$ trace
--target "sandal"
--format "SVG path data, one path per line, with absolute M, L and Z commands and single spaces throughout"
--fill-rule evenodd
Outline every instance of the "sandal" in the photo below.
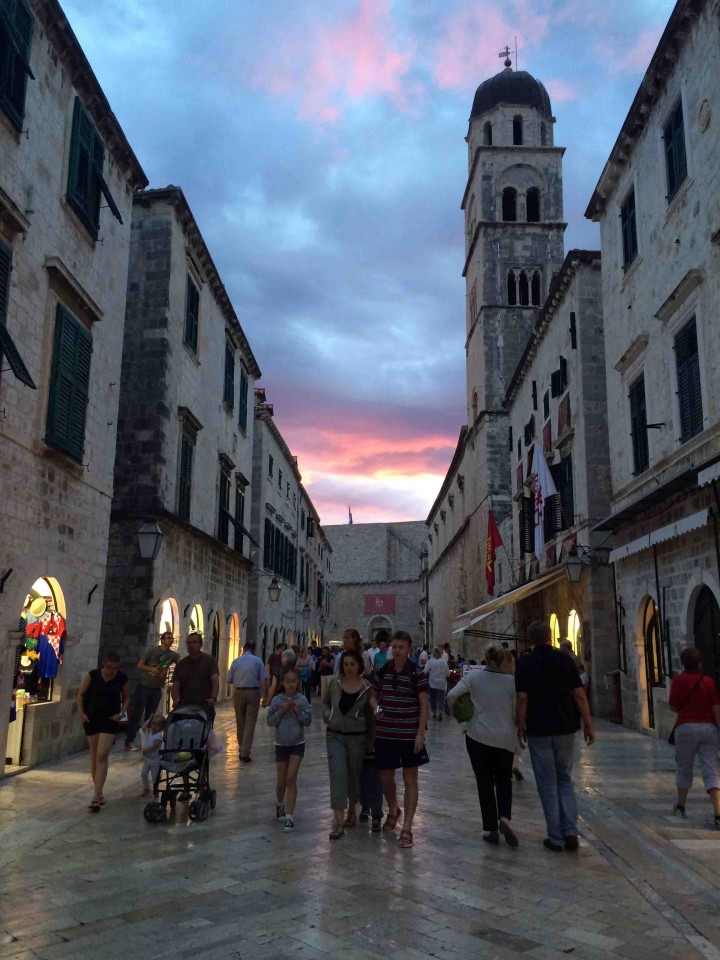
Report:
M 342 825 L 336 824 L 331 832 L 330 831 L 329 838 L 331 840 L 337 840 L 341 838 L 344 834 L 344 826 Z
M 88 806 L 88 810 L 95 813 L 101 811 L 101 804 L 98 800 L 93 800 Z
M 397 843 L 400 848 L 405 849 L 409 848 L 413 846 L 413 836 L 412 831 L 403 829 L 400 833 Z
M 348 828 L 352 828 L 356 826 L 356 817 L 355 813 L 348 813 L 344 821 L 344 826 Z
M 383 832 L 391 833 L 395 830 L 401 811 L 399 806 L 395 814 L 388 812 L 382 827 Z

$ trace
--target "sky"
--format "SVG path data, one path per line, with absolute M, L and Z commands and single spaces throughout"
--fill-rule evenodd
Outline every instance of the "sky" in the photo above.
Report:
M 298 460 L 303 479 L 324 524 L 347 522 L 350 507 L 355 523 L 425 519 L 449 465 L 465 413 L 465 306 L 463 218 L 460 205 L 467 178 L 466 128 L 476 86 L 502 69 L 501 48 L 518 46 L 519 64 L 547 85 L 556 119 L 555 144 L 567 147 L 564 162 L 566 248 L 599 246 L 598 227 L 583 218 L 586 206 L 674 4 L 666 0 L 316 0 L 64 0 L 63 7 L 153 187 L 177 184 L 183 189 L 252 346 L 278 426 Z

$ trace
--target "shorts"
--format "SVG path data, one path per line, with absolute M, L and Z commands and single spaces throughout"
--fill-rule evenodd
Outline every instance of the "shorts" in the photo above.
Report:
M 429 762 L 429 757 L 425 747 L 418 753 L 414 753 L 414 741 L 406 740 L 387 739 L 376 737 L 375 742 L 375 760 L 377 767 L 381 770 L 395 770 L 399 768 L 417 768 Z
M 83 724 L 84 729 L 87 736 L 91 736 L 99 733 L 112 735 L 116 737 L 120 731 L 120 724 L 109 719 L 93 718 L 87 723 Z
M 304 757 L 305 749 L 305 742 L 292 745 L 275 745 L 275 758 L 276 762 L 287 762 L 291 756 Z

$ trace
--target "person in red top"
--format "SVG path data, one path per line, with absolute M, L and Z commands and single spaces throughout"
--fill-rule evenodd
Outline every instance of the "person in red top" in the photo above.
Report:
M 409 660 L 413 640 L 405 631 L 396 631 L 392 638 L 392 658 L 374 674 L 372 684 L 371 705 L 376 712 L 375 747 L 376 764 L 380 771 L 383 791 L 389 810 L 383 828 L 383 832 L 394 832 L 401 811 L 397 799 L 395 770 L 402 767 L 404 787 L 404 820 L 398 843 L 402 849 L 413 846 L 412 824 L 418 801 L 418 767 L 430 761 L 424 744 L 428 709 L 428 681 L 426 675 Z
M 685 671 L 673 678 L 669 696 L 669 706 L 677 715 L 675 731 L 677 802 L 674 807 L 675 816 L 685 817 L 686 799 L 693 780 L 693 767 L 696 754 L 699 761 L 704 784 L 713 804 L 716 828 L 720 830 L 720 764 L 718 760 L 720 716 L 720 697 L 715 681 L 710 677 L 703 674 L 700 651 L 693 646 L 682 649 L 680 659 Z

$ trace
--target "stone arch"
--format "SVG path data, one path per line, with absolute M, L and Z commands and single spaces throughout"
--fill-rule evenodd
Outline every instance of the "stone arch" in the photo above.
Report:
M 569 612 L 567 620 L 567 626 L 566 639 L 571 643 L 574 653 L 579 656 L 582 656 L 581 647 L 582 649 L 582 621 L 580 615 L 577 610 L 573 608 Z
M 522 145 L 524 141 L 523 118 L 520 114 L 513 116 L 513 145 Z
M 502 192 L 502 218 L 503 222 L 516 222 L 518 218 L 517 215 L 517 198 L 518 192 L 516 188 L 512 186 L 506 186 Z
M 643 596 L 638 605 L 636 615 L 635 636 L 638 672 L 637 680 L 638 690 L 638 700 L 641 710 L 642 723 L 644 727 L 655 729 L 655 724 L 653 687 L 660 684 L 655 682 L 657 678 L 658 662 L 657 622 L 658 610 L 655 597 L 648 592 Z M 653 630 L 653 620 L 655 620 L 655 626 Z
M 550 614 L 549 621 L 549 628 L 552 645 L 557 648 L 559 646 L 561 638 L 560 625 L 559 617 L 554 612 Z
M 541 218 L 541 196 L 539 187 L 533 186 L 526 191 L 526 222 L 540 222 Z
M 204 637 L 205 629 L 205 620 L 203 611 L 200 603 L 196 603 L 191 607 L 190 612 L 189 627 L 188 632 L 191 633 L 195 632 Z
M 686 587 L 684 600 L 685 618 L 685 634 L 678 639 L 676 647 L 677 653 L 685 645 L 696 645 L 703 656 L 703 670 L 720 681 L 720 586 L 715 576 L 708 570 L 695 570 Z
M 391 619 L 385 615 L 376 615 L 368 620 L 366 631 L 366 636 L 369 641 L 373 640 L 379 632 L 384 631 L 388 634 L 388 642 L 394 628 Z
M 483 126 L 483 145 L 488 146 L 492 145 L 493 139 L 492 123 L 488 119 Z
M 167 597 L 163 602 L 160 611 L 158 622 L 158 636 L 169 629 L 173 634 L 174 639 L 173 644 L 173 649 L 177 648 L 179 644 L 180 634 L 180 621 L 178 605 L 176 600 L 172 597 Z

